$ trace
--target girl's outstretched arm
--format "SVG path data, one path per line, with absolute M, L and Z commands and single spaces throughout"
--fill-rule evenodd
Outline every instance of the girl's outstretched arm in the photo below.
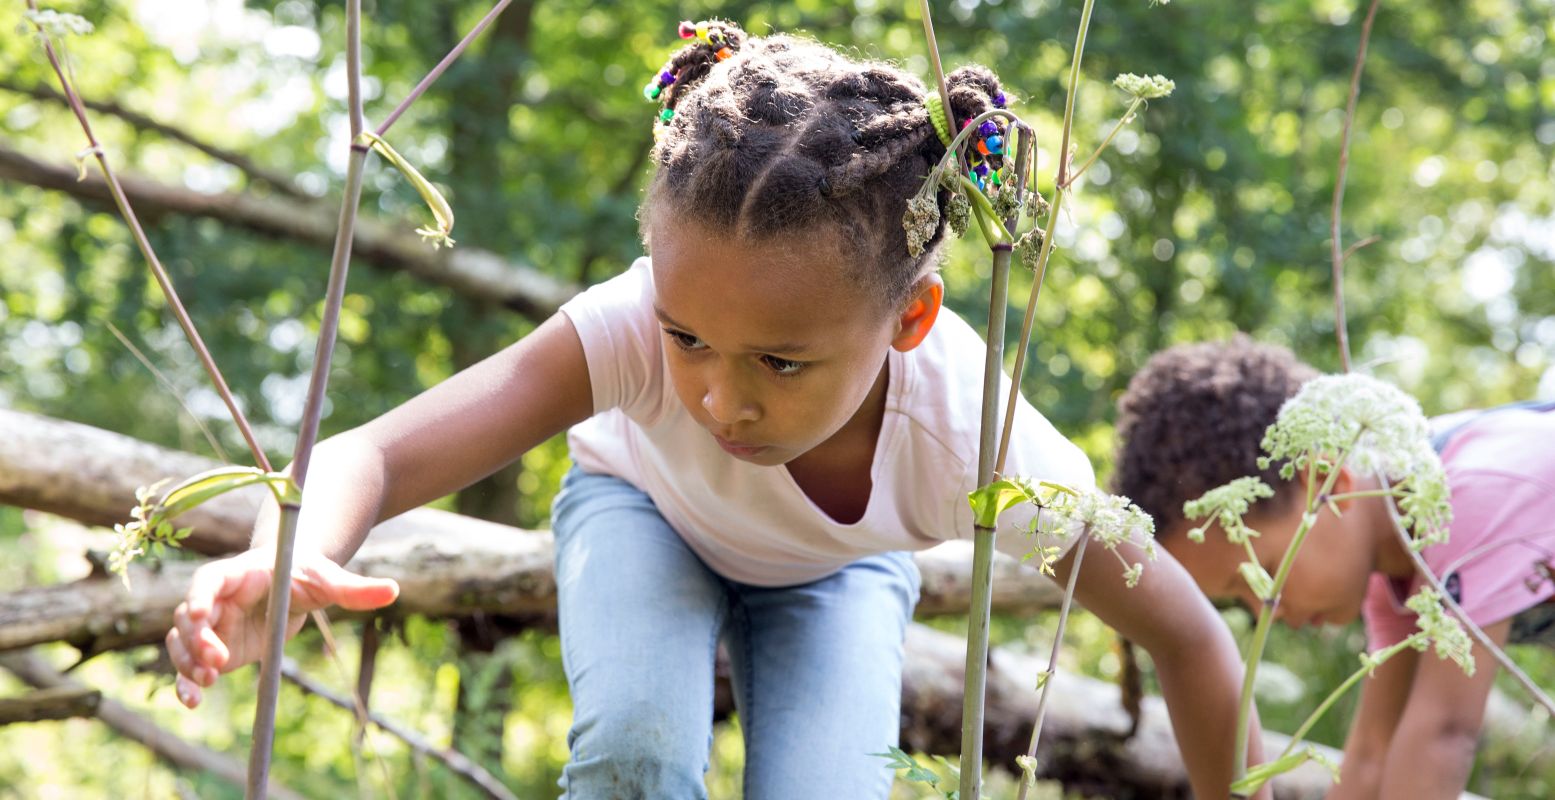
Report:
M 315 448 L 304 491 L 304 504 L 298 527 L 289 635 L 299 630 L 306 612 L 336 604 L 363 611 L 393 603 L 399 588 L 390 580 L 363 578 L 337 565 L 350 560 L 374 524 L 467 486 L 593 413 L 592 389 L 581 341 L 569 319 L 558 313 L 519 342 L 456 375 L 370 423 L 324 441 Z M 263 644 L 263 603 L 270 582 L 277 511 L 272 500 L 260 514 L 251 551 L 202 566 L 196 573 L 165 642 L 178 673 L 177 688 L 180 701 L 192 708 L 201 702 L 201 688 L 212 686 L 220 675 L 259 658 Z
M 1477 671 L 1469 677 L 1452 661 L 1440 659 L 1429 653 L 1421 654 L 1398 727 L 1390 741 L 1378 793 L 1371 796 L 1385 800 L 1429 800 L 1458 798 L 1468 783 L 1488 696 L 1498 667 L 1493 658 L 1477 641 L 1472 649 Z M 1498 647 L 1504 646 L 1510 631 L 1510 619 L 1484 628 L 1485 632 Z
M 1149 652 L 1158 674 L 1176 738 L 1195 797 L 1207 800 L 1229 797 L 1238 702 L 1243 672 L 1239 653 L 1228 627 L 1181 566 L 1165 552 L 1146 567 L 1137 587 L 1126 588 L 1118 560 L 1095 541 L 1090 541 L 1075 591 L 1075 599 L 1117 631 Z M 1261 762 L 1262 744 L 1256 712 L 1250 722 L 1249 765 Z M 1142 549 L 1128 543 L 1117 548 L 1130 564 L 1146 560 Z M 1067 579 L 1074 559 L 1072 551 L 1055 565 L 1061 583 Z M 1266 800 L 1273 794 L 1267 785 L 1253 797 Z

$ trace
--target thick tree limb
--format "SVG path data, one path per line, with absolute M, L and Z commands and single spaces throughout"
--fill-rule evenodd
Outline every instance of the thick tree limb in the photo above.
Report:
M 82 686 L 76 687 L 67 687 L 54 688 L 37 690 L 27 695 L 13 698 L 0 698 L 0 726 L 21 722 L 33 722 L 94 716 L 101 699 L 101 691 Z
M 400 739 L 415 752 L 437 759 L 449 769 L 479 788 L 481 792 L 495 800 L 516 800 L 509 790 L 488 771 L 454 749 L 437 747 L 413 730 L 369 710 L 367 717 L 375 726 Z M 307 675 L 293 662 L 288 660 L 282 664 L 282 676 L 304 691 L 317 696 L 353 714 L 360 713 L 353 699 L 337 693 Z
M 400 581 L 401 597 L 393 611 L 434 616 L 461 616 L 478 613 L 547 618 L 555 613 L 551 536 L 430 509 L 418 509 L 380 524 L 351 564 L 353 569 Z M 44 510 L 99 526 L 125 520 L 136 487 L 170 476 L 185 477 L 215 466 L 216 462 L 82 425 L 0 408 L 0 503 Z M 0 652 L 50 641 L 66 641 L 90 653 L 159 640 L 171 623 L 171 613 L 186 589 L 197 563 L 172 560 L 156 571 L 137 565 L 131 571 L 132 592 L 116 579 L 98 578 L 0 595 Z M 261 494 L 222 496 L 179 520 L 196 528 L 188 546 L 203 553 L 227 553 L 246 546 Z M 919 614 L 964 612 L 969 594 L 966 543 L 952 543 L 915 556 L 923 578 Z M 994 606 L 1004 612 L 1031 612 L 1057 604 L 1057 587 L 1007 558 L 997 561 Z
M 501 305 L 538 320 L 549 315 L 579 290 L 521 262 L 511 261 L 495 253 L 462 246 L 448 251 L 434 250 L 412 233 L 408 224 L 392 229 L 378 221 L 362 220 L 357 225 L 352 254 L 379 268 L 402 270 L 476 300 Z M 142 177 L 120 176 L 122 187 L 137 210 L 148 218 L 164 213 L 205 217 L 272 236 L 293 239 L 327 248 L 334 240 L 336 210 L 315 202 L 263 198 L 239 193 L 205 194 Z M 111 200 L 106 183 L 95 175 L 78 182 L 75 166 L 41 161 L 8 147 L 0 146 L 0 179 L 64 192 L 81 200 L 106 203 Z
M 82 102 L 89 109 L 118 118 L 139 130 L 152 132 L 167 139 L 181 143 L 240 170 L 252 179 L 259 181 L 296 200 L 311 201 L 315 198 L 299 187 L 289 175 L 260 165 L 241 153 L 209 143 L 181 129 L 159 121 L 147 115 L 127 108 L 115 102 L 94 101 L 82 98 Z M 64 94 L 44 84 L 25 85 L 9 79 L 0 78 L 0 89 L 66 105 L 69 101 Z
M 120 734 L 144 745 L 164 760 L 181 769 L 207 772 L 240 787 L 245 779 L 245 768 L 243 764 L 224 755 L 186 741 L 154 724 L 125 706 L 110 699 L 102 698 L 96 710 L 96 717 Z M 36 688 L 87 690 L 86 686 L 62 674 L 36 653 L 0 653 L 0 665 L 13 673 L 24 682 Z M 301 800 L 301 796 L 272 780 L 269 785 L 270 796 L 287 800 Z

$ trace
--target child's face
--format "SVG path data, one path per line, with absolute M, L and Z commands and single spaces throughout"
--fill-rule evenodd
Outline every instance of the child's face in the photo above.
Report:
M 1325 506 L 1298 553 L 1276 611 L 1276 619 L 1296 629 L 1313 624 L 1345 625 L 1358 618 L 1375 560 L 1371 538 L 1363 528 L 1360 515 L 1348 514 L 1336 518 Z M 1203 591 L 1212 598 L 1237 600 L 1256 614 L 1262 605 L 1238 571 L 1238 565 L 1248 559 L 1242 546 L 1230 543 L 1218 523 L 1207 528 L 1204 543 L 1193 543 L 1184 535 L 1193 525 L 1181 522 L 1160 537 L 1166 549 L 1182 563 Z M 1279 565 L 1301 521 L 1302 504 L 1298 497 L 1277 510 L 1249 514 L 1245 521 L 1261 534 L 1252 539 L 1254 552 L 1271 577 L 1276 575 Z M 1285 488 L 1291 492 L 1299 486 Z
M 656 307 L 675 391 L 689 413 L 731 456 L 760 465 L 783 465 L 822 444 L 853 420 L 878 382 L 882 392 L 886 352 L 900 334 L 900 319 L 845 274 L 853 266 L 842 262 L 831 242 L 796 237 L 780 246 L 757 246 L 694 224 L 653 224 L 650 230 Z

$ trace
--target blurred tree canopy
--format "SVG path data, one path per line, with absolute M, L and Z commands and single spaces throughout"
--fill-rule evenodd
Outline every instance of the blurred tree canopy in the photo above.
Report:
M 1174 96 L 1151 103 L 1089 174 L 1061 227 L 1042 305 L 1026 395 L 1107 472 L 1114 400 L 1143 361 L 1162 346 L 1243 332 L 1289 345 L 1319 368 L 1337 368 L 1328 254 L 1329 212 L 1345 101 L 1365 4 L 1356 0 L 1180 0 L 1162 8 L 1136 0 L 1096 7 L 1074 130 L 1083 159 L 1127 106 L 1110 82 L 1117 72 L 1162 73 L 1178 83 Z M 1347 292 L 1354 359 L 1417 395 L 1430 413 L 1555 393 L 1555 0 L 1428 0 L 1380 5 L 1357 110 L 1344 215 L 1344 242 L 1381 237 L 1349 259 Z M 634 214 L 647 171 L 653 109 L 638 89 L 677 45 L 676 21 L 725 16 L 755 33 L 798 31 L 929 78 L 916 2 L 719 2 L 602 4 L 565 0 L 519 0 L 396 126 L 388 139 L 444 189 L 458 214 L 458 243 L 584 286 L 622 271 L 641 250 Z M 114 209 L 16 179 L 0 171 L 0 404 L 91 424 L 192 451 L 212 452 L 192 420 L 208 423 L 233 459 L 244 453 Z M 342 6 L 309 1 L 64 0 L 50 6 L 84 15 L 98 30 L 69 44 L 84 98 L 116 103 L 292 178 L 332 225 L 346 156 Z M 285 461 L 300 414 L 328 266 L 328 246 L 230 225 L 212 214 L 148 214 L 147 229 L 273 458 Z M 361 257 L 352 268 L 323 434 L 360 424 L 523 335 L 540 320 Z M 1042 185 L 1052 184 L 1064 82 L 1080 5 L 1049 0 L 959 0 L 934 5 L 947 68 L 971 60 L 993 67 L 1038 129 Z M 364 42 L 368 120 L 380 120 L 491 4 L 367 0 Z M 0 149 L 66 167 L 86 143 L 66 106 L 38 95 L 55 80 L 33 40 L 14 31 L 24 5 L 11 3 L 0 19 Z M 94 112 L 93 125 L 120 171 L 211 195 L 238 191 L 308 210 L 314 206 L 148 127 Z M 566 455 L 555 441 L 458 504 L 462 510 L 525 525 L 542 524 Z M 366 215 L 408 233 L 426 217 L 412 188 L 374 159 L 364 189 Z M 960 245 L 945 266 L 950 305 L 979 327 L 986 318 L 986 256 L 980 241 Z M 144 352 L 174 388 L 169 392 L 114 334 L 115 327 Z M 1016 275 L 1011 304 L 1023 305 L 1030 276 Z M 14 536 L 18 518 L 0 514 L 0 536 Z
M 1108 82 L 1116 72 L 1161 72 L 1177 81 L 1177 94 L 1148 107 L 1083 183 L 1079 202 L 1057 233 L 1061 248 L 1042 306 L 1028 396 L 1105 466 L 1112 401 L 1141 362 L 1160 346 L 1243 331 L 1288 344 L 1321 368 L 1337 366 L 1330 297 L 1328 218 L 1343 111 L 1364 3 L 1320 2 L 1100 4 L 1093 21 L 1075 130 L 1082 158 L 1126 105 Z M 1555 393 L 1555 166 L 1555 73 L 1551 0 L 1381 5 L 1357 112 L 1343 239 L 1381 238 L 1350 259 L 1347 292 L 1355 358 L 1419 395 L 1429 412 Z M 754 32 L 801 31 L 864 56 L 893 59 L 928 77 L 915 3 L 637 3 L 631 13 L 568 0 L 518 0 L 397 126 L 390 139 L 447 191 L 458 215 L 456 239 L 582 285 L 616 274 L 640 251 L 634 212 L 647 171 L 652 111 L 637 89 L 674 47 L 678 18 L 730 17 Z M 61 5 L 94 21 L 97 32 L 70 45 L 84 97 L 115 102 L 253 159 L 334 204 L 344 158 L 342 8 L 305 1 L 117 4 L 76 0 Z M 210 419 L 235 443 L 113 210 L 9 179 L 0 183 L 0 282 L 0 402 L 191 448 L 204 448 L 175 399 L 111 334 L 110 322 L 143 347 L 196 415 Z M 149 220 L 153 238 L 273 453 L 284 458 L 299 413 L 327 263 L 327 248 L 225 226 L 218 218 L 163 214 Z M 519 336 L 538 322 L 400 272 L 361 265 L 352 274 L 325 433 L 361 423 Z M 1079 8 L 1045 0 L 959 1 L 939 9 L 940 41 L 949 65 L 973 60 L 992 66 L 1041 128 L 1042 180 L 1052 181 L 1062 84 Z M 367 2 L 368 119 L 380 118 L 490 6 L 480 3 Z M 67 163 L 84 142 L 65 106 L 26 93 L 54 82 L 31 39 L 17 34 L 0 43 L 0 125 L 7 147 L 50 163 Z M 94 123 L 120 170 L 205 192 L 277 193 L 239 170 L 161 135 L 98 112 Z M 381 164 L 369 170 L 364 207 L 406 231 L 424 215 L 411 188 Z M 946 265 L 952 305 L 978 325 L 986 313 L 981 245 L 965 243 Z M 527 503 L 522 521 L 534 523 L 545 508 Z

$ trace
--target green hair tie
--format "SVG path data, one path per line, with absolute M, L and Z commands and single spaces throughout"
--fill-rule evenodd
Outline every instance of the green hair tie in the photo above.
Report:
M 948 148 L 951 144 L 953 139 L 950 133 L 946 112 L 941 99 L 937 93 L 931 93 L 923 102 L 935 131 L 943 144 Z

